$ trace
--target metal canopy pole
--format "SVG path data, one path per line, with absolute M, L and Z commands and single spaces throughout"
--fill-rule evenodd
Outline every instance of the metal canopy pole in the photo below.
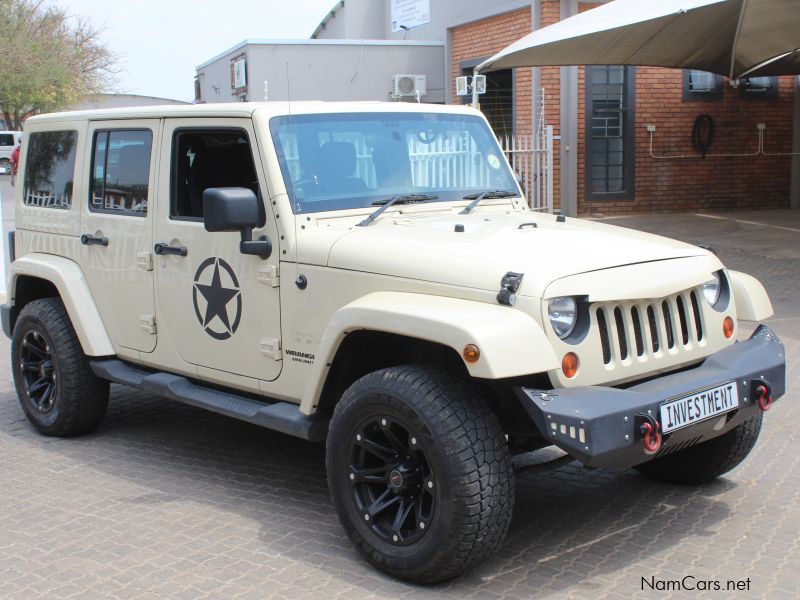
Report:
M 477 87 L 475 84 L 475 78 L 480 74 L 477 67 L 473 70 L 472 85 L 471 83 L 472 91 L 472 107 L 478 109 L 479 107 L 479 95 L 477 91 Z

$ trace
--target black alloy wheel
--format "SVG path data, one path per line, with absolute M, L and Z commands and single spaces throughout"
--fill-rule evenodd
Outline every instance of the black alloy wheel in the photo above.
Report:
M 49 413 L 56 404 L 57 396 L 57 370 L 50 345 L 44 334 L 36 329 L 30 329 L 25 334 L 22 341 L 20 351 L 20 369 L 22 377 L 22 384 L 29 400 L 33 407 L 41 413 Z
M 353 382 L 335 406 L 326 441 L 326 462 L 329 490 L 342 527 L 360 553 L 374 565 L 393 576 L 419 583 L 432 583 L 451 579 L 472 568 L 494 552 L 505 537 L 512 516 L 514 484 L 510 455 L 502 427 L 486 401 L 467 378 L 422 365 L 403 365 L 374 371 Z
M 427 454 L 422 445 L 422 438 L 407 425 L 388 415 L 364 421 L 351 441 L 349 477 L 355 504 L 373 533 L 383 541 L 400 545 L 406 545 L 418 541 L 426 532 L 434 516 L 438 489 L 435 483 Z
M 40 433 L 53 436 L 68 436 L 86 433 L 94 429 L 101 421 L 106 411 L 109 395 L 109 384 L 96 376 L 93 372 L 62 301 L 58 298 L 43 298 L 29 302 L 21 309 L 14 325 L 11 343 L 11 363 L 15 386 L 21 407 L 30 421 Z

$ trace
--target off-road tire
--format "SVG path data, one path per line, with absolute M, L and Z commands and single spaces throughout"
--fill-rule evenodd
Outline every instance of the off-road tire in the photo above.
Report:
M 105 415 L 109 396 L 109 383 L 99 378 L 92 372 L 62 301 L 57 298 L 46 298 L 30 302 L 22 309 L 15 324 L 11 343 L 12 371 L 19 400 L 23 410 L 33 425 L 40 433 L 50 436 L 72 436 L 87 433 L 96 428 Z M 23 342 L 28 335 L 42 336 L 50 353 L 55 374 L 52 408 L 43 413 L 34 403 L 22 372 Z
M 425 367 L 411 365 L 384 369 L 367 375 L 356 381 L 345 393 L 335 409 L 327 440 L 327 468 L 329 488 L 342 525 L 356 548 L 376 567 L 398 578 L 427 584 L 451 579 L 470 569 L 495 551 L 506 535 L 513 512 L 514 486 L 511 459 L 505 436 L 495 415 L 467 382 L 455 376 Z M 370 419 L 384 419 L 405 424 L 411 441 L 424 447 L 438 495 L 432 517 L 418 540 L 404 546 L 385 541 L 365 524 L 363 511 L 359 511 L 352 482 L 348 479 L 354 439 Z
M 699 485 L 713 480 L 733 469 L 745 459 L 755 445 L 762 426 L 763 412 L 758 413 L 728 432 L 711 440 L 637 466 L 636 469 L 651 478 L 670 483 L 690 485 Z

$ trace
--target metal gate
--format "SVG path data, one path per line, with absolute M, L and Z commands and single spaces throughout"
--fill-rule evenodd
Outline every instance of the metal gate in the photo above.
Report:
M 544 88 L 537 99 L 538 110 L 537 114 L 536 131 L 534 136 L 505 136 L 498 138 L 501 146 L 522 186 L 531 209 L 549 212 L 553 212 L 553 125 L 546 125 L 545 119 Z

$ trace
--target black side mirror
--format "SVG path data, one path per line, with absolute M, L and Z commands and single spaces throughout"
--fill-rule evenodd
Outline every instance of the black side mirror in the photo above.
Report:
M 244 254 L 255 255 L 265 259 L 271 255 L 272 245 L 268 237 L 263 235 L 257 240 L 252 240 L 252 231 L 259 223 L 259 199 L 253 191 L 247 188 L 231 187 L 209 188 L 203 191 L 203 202 L 204 228 L 210 232 L 241 231 L 240 253 Z

